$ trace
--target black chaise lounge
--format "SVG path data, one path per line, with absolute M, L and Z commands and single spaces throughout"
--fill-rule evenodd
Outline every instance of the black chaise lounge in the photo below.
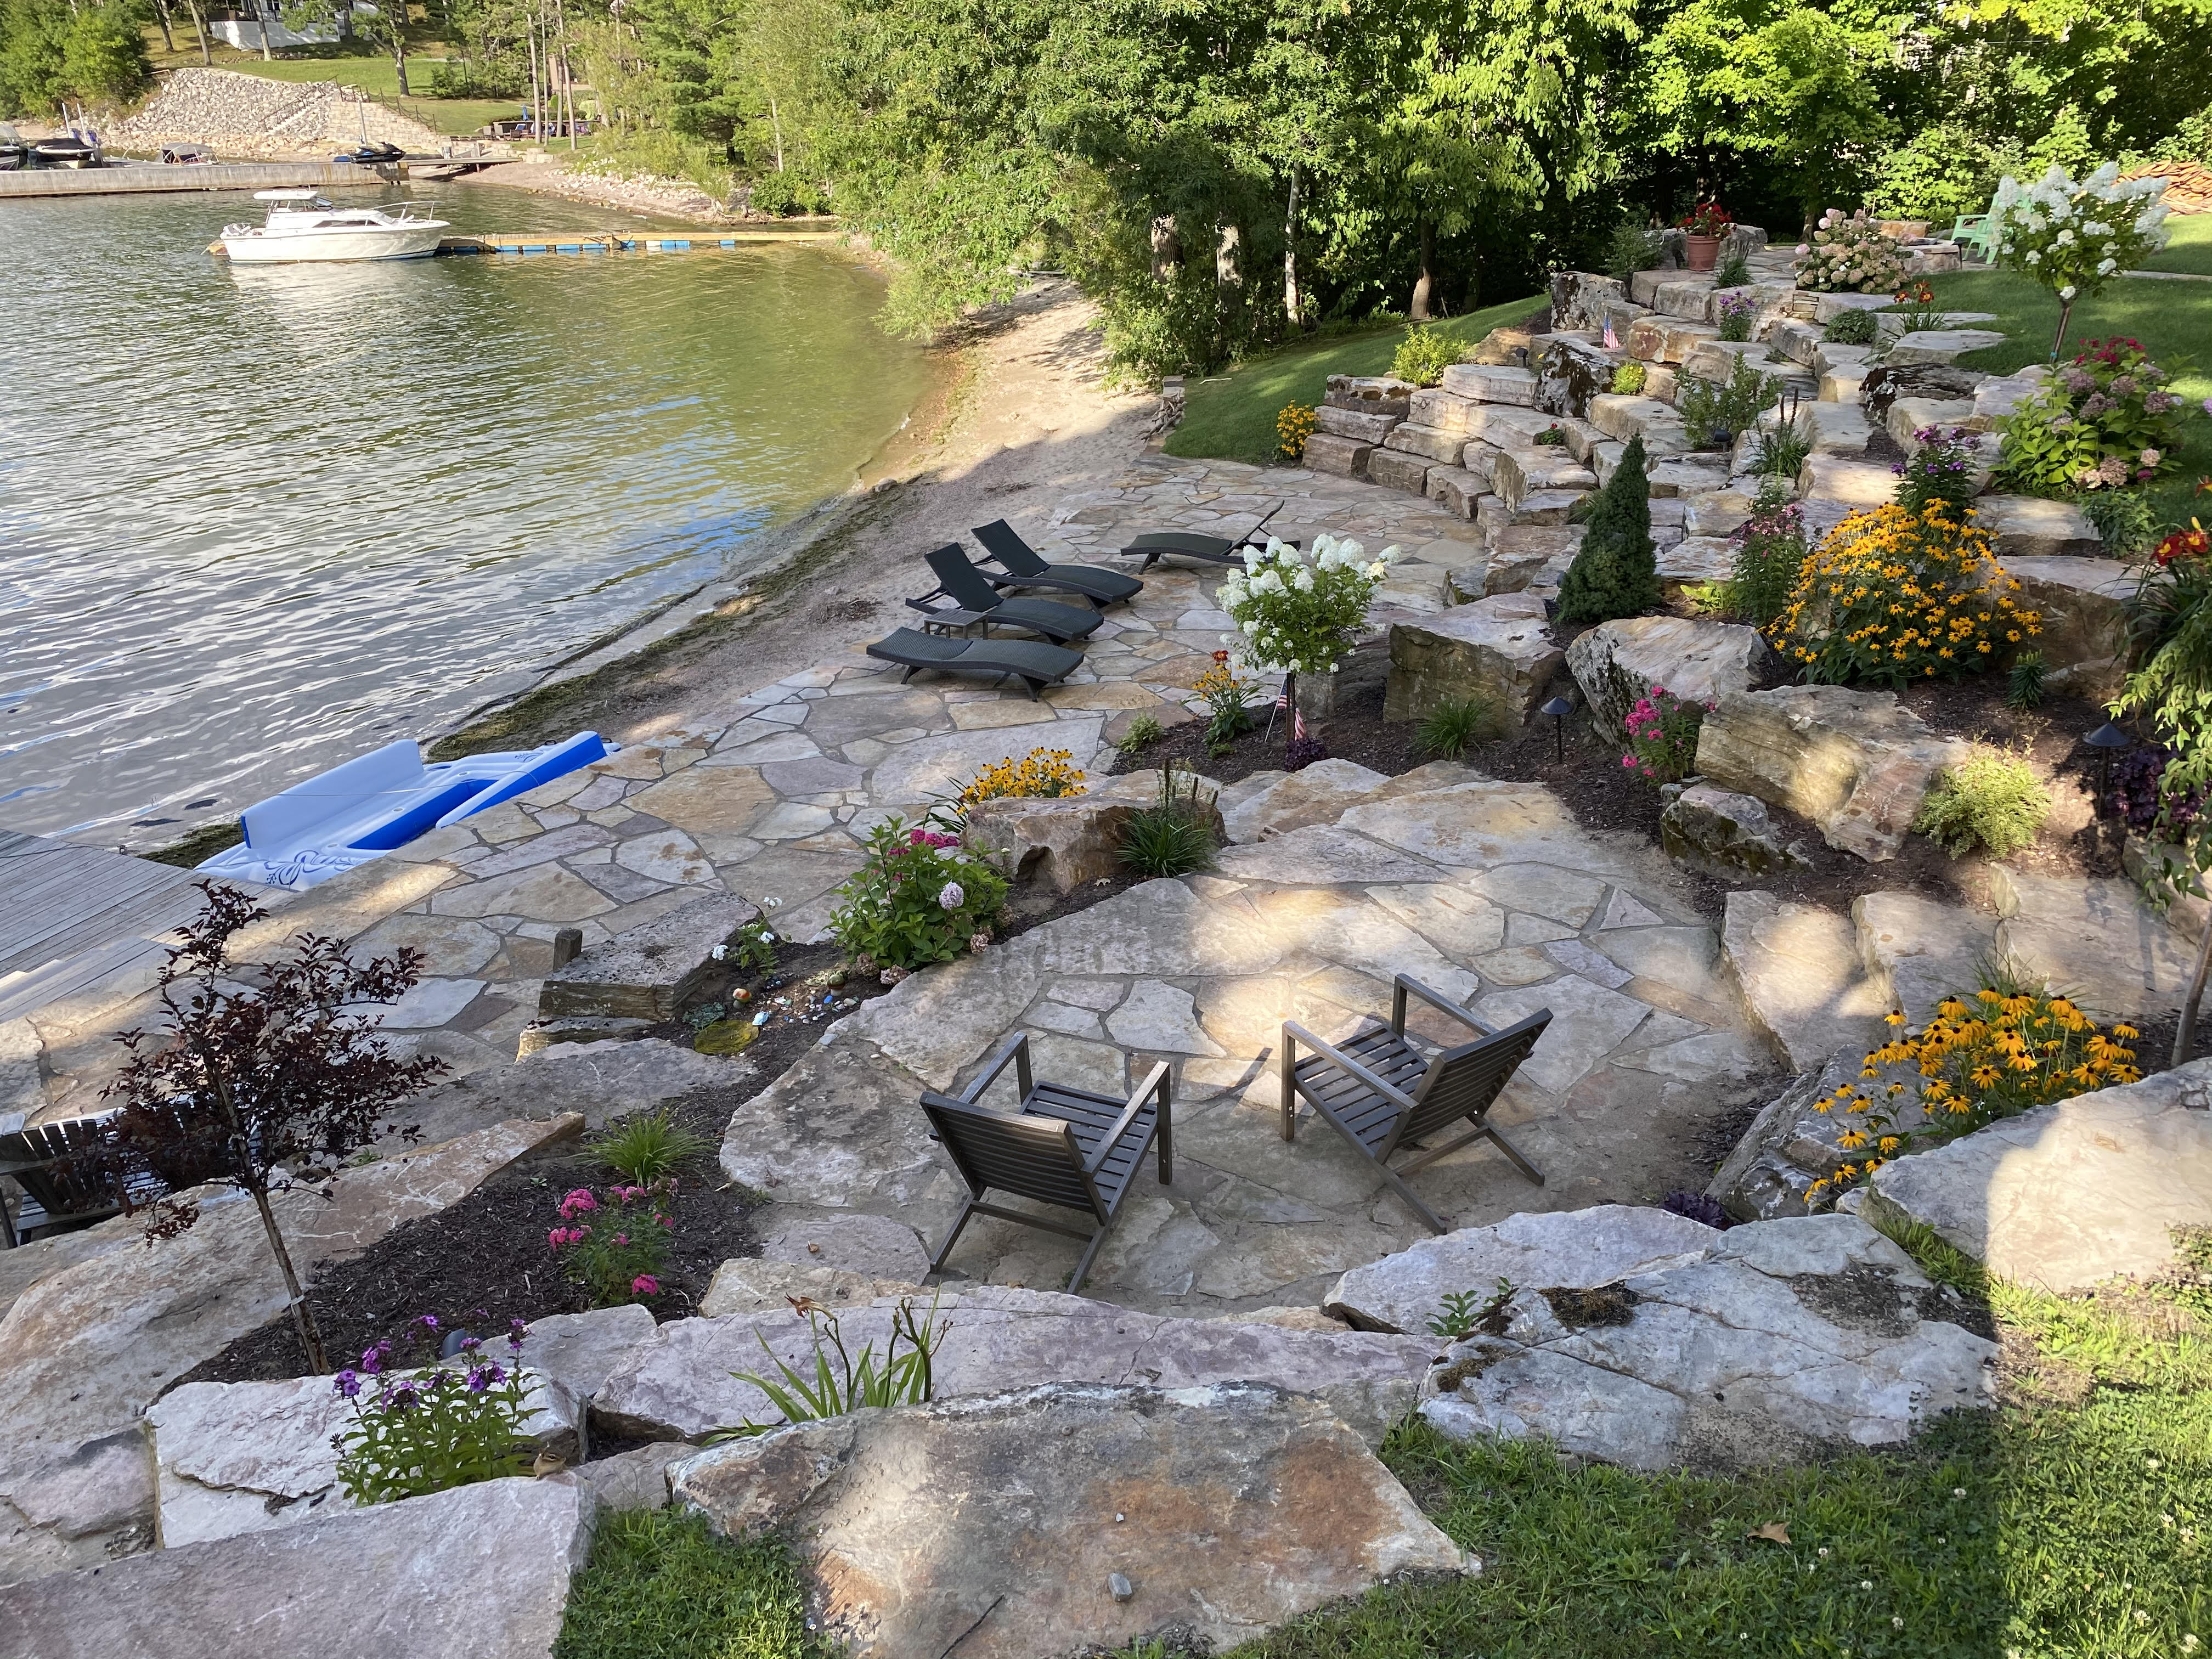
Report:
M 1096 607 L 1071 605 L 1052 600 L 1000 595 L 956 543 L 930 550 L 924 557 L 940 584 L 934 591 L 907 603 L 939 625 L 981 626 L 985 632 L 994 623 L 1025 629 L 1060 642 L 1086 637 L 1097 629 L 1102 617 Z
M 1218 565 L 1242 564 L 1243 548 L 1266 545 L 1265 526 L 1285 504 L 1279 499 L 1243 536 L 1235 540 L 1187 531 L 1143 532 L 1121 550 L 1124 556 L 1142 556 L 1140 574 L 1164 556 L 1181 557 Z
M 866 648 L 869 656 L 904 665 L 908 681 L 919 670 L 1020 678 L 1034 702 L 1045 686 L 1059 683 L 1082 661 L 1080 653 L 1038 641 L 993 638 L 965 639 L 902 628 Z
M 1282 1138 L 1293 1139 L 1297 1099 L 1303 1097 L 1364 1157 L 1374 1163 L 1384 1178 L 1435 1233 L 1445 1233 L 1448 1225 L 1415 1196 L 1403 1178 L 1480 1139 L 1491 1139 L 1523 1176 L 1540 1186 L 1545 1176 L 1486 1120 L 1490 1108 L 1548 1024 L 1552 1015 L 1546 1008 L 1504 1030 L 1492 1030 L 1422 983 L 1401 974 L 1395 977 L 1390 1023 L 1334 1047 L 1291 1021 L 1283 1024 L 1280 1060 Z M 1409 992 L 1479 1034 L 1478 1039 L 1424 1059 L 1404 1036 Z M 1474 1125 L 1471 1132 L 1392 1170 L 1388 1161 L 1401 1150 L 1418 1146 L 1462 1120 Z M 1296 1057 L 1300 1044 L 1311 1053 L 1304 1061 Z
M 933 1131 L 969 1188 L 970 1195 L 933 1261 L 932 1271 L 941 1270 L 971 1216 L 981 1213 L 1089 1241 L 1066 1291 L 1078 1292 L 1121 1208 L 1146 1152 L 1157 1144 L 1156 1176 L 1164 1186 L 1171 1180 L 1170 1073 L 1167 1063 L 1158 1064 L 1127 1101 L 1032 1079 L 1027 1036 L 1011 1039 L 959 1097 L 926 1092 L 920 1102 Z M 992 1189 L 1035 1202 L 1078 1212 L 1094 1224 L 1087 1228 L 982 1201 Z M 976 1103 L 1010 1063 L 1016 1065 L 1021 1102 L 1015 1112 L 1002 1112 Z
M 1118 572 L 1084 565 L 1049 563 L 1036 552 L 1004 519 L 973 529 L 972 533 L 1004 574 L 982 572 L 994 586 L 1069 592 L 1082 596 L 1099 606 L 1131 600 L 1146 586 L 1141 580 Z

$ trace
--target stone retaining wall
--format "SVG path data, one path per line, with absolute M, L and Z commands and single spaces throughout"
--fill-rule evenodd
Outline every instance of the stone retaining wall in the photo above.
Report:
M 109 145 L 118 149 L 150 149 L 171 142 L 206 143 L 228 155 L 321 157 L 367 138 L 419 152 L 444 150 L 450 138 L 381 103 L 357 101 L 337 82 L 292 83 L 210 68 L 187 67 L 171 71 L 161 90 L 144 107 L 106 134 Z

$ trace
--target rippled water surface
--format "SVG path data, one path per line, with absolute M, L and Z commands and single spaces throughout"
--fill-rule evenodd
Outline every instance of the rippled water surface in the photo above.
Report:
M 846 484 L 926 388 L 922 358 L 873 327 L 878 283 L 835 252 L 797 245 L 654 255 L 445 258 L 396 264 L 233 269 L 204 251 L 226 221 L 258 210 L 231 194 L 0 204 L 0 825 L 47 833 L 176 817 L 207 797 L 232 810 L 391 737 L 432 734 L 501 689 L 496 684 L 743 563 L 763 528 Z M 635 228 L 635 218 L 490 186 L 415 187 L 461 231 Z

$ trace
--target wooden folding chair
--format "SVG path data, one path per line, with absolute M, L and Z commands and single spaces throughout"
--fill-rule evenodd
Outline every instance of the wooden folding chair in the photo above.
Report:
M 1033 1080 L 1027 1036 L 1011 1039 L 958 1097 L 927 1091 L 920 1101 L 934 1132 L 969 1188 L 969 1196 L 931 1266 L 940 1271 L 972 1215 L 981 1213 L 1089 1241 L 1066 1289 L 1078 1291 L 1120 1212 L 1144 1152 L 1157 1141 L 1157 1176 L 1163 1186 L 1171 1180 L 1170 1069 L 1165 1062 L 1157 1065 L 1126 1102 L 1091 1091 Z M 985 1193 L 992 1189 L 1088 1215 L 1096 1225 L 1087 1230 L 984 1201 Z M 1014 1113 L 979 1105 L 979 1097 L 1011 1063 L 1016 1066 L 1021 1103 Z
M 1545 1008 L 1510 1027 L 1494 1030 L 1416 979 L 1395 975 L 1390 1023 L 1334 1047 L 1292 1021 L 1284 1023 L 1280 1060 L 1282 1139 L 1294 1139 L 1297 1100 L 1302 1097 L 1366 1159 L 1436 1234 L 1449 1231 L 1446 1224 L 1417 1198 L 1403 1179 L 1478 1139 L 1489 1139 L 1529 1181 L 1542 1186 L 1545 1176 L 1486 1120 L 1490 1108 L 1548 1024 L 1552 1012 Z M 1426 1058 L 1405 1039 L 1405 1024 L 1409 993 L 1478 1033 L 1478 1039 Z M 1463 1119 L 1474 1126 L 1471 1131 L 1393 1170 L 1389 1162 L 1400 1151 L 1418 1146 Z M 1297 1057 L 1300 1044 L 1310 1053 L 1303 1061 Z

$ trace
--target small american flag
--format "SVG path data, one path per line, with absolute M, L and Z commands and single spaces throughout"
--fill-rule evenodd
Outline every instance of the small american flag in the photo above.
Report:
M 1603 344 L 1607 349 L 1619 349 L 1621 345 L 1612 321 L 1608 319 L 1605 325 L 1603 334 Z

